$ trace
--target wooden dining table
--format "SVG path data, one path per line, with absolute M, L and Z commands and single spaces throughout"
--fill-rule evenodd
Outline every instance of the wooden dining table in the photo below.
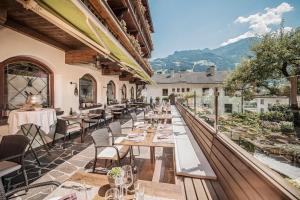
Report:
M 125 137 L 121 140 L 117 141 L 115 141 L 115 144 L 119 145 L 134 146 L 140 146 L 149 147 L 150 149 L 150 159 L 153 164 L 155 161 L 155 148 L 158 147 L 173 148 L 175 147 L 173 134 L 172 125 L 168 124 L 165 125 L 161 125 L 161 129 L 158 125 L 158 128 L 146 128 L 148 129 L 140 128 L 136 128 L 127 132 L 128 135 L 133 134 L 140 135 L 145 134 L 144 137 L 140 136 L 143 140 L 135 140 L 135 138 L 131 138 Z M 157 135 L 161 132 L 169 132 L 171 138 L 167 139 L 159 139 Z M 169 130 L 164 130 L 163 126 Z M 144 133 L 144 130 L 146 130 L 146 133 Z
M 105 199 L 105 193 L 110 187 L 108 181 L 107 176 L 93 173 L 89 173 L 81 171 L 78 171 L 69 178 L 68 184 L 81 184 L 83 183 L 87 186 L 92 187 L 87 192 L 88 199 L 95 200 L 101 200 Z M 157 199 L 176 199 L 174 200 L 184 199 L 182 187 L 180 185 L 164 183 L 147 181 L 143 180 L 137 180 L 139 184 L 144 187 L 144 200 Z M 69 193 L 73 193 L 75 190 L 62 188 L 64 186 L 64 182 L 61 186 L 48 195 L 45 199 L 49 199 L 57 197 L 61 197 Z M 128 195 L 124 197 L 124 200 L 134 199 L 134 195 Z M 79 196 L 83 194 L 77 194 L 79 191 L 75 194 Z

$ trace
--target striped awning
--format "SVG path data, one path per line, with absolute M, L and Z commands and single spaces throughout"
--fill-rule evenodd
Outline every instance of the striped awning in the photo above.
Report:
M 153 83 L 149 75 L 144 70 L 128 52 L 112 34 L 91 12 L 80 0 L 32 0 L 28 1 L 21 1 L 24 6 L 32 10 L 41 16 L 45 18 L 92 48 L 98 52 L 105 55 L 110 59 L 118 62 L 123 69 L 127 69 L 137 77 L 148 83 Z

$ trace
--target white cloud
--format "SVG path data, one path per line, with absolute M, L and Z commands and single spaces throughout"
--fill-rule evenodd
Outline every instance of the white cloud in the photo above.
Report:
M 283 2 L 278 6 L 274 8 L 265 8 L 263 13 L 257 13 L 252 15 L 246 16 L 248 17 L 241 16 L 236 19 L 235 22 L 236 23 L 244 24 L 245 23 L 249 24 L 249 28 L 250 30 L 243 34 L 234 38 L 232 38 L 221 44 L 221 46 L 225 46 L 226 45 L 240 40 L 248 37 L 252 37 L 256 35 L 263 35 L 271 31 L 270 25 L 278 25 L 280 24 L 282 20 L 282 16 L 284 13 L 292 11 L 294 8 L 289 4 L 285 2 Z M 286 27 L 289 28 L 291 27 Z

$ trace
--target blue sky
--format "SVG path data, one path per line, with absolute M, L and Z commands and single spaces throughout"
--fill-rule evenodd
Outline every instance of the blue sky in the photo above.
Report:
M 300 26 L 300 0 L 287 0 L 283 1 L 275 0 L 149 0 L 152 18 L 155 32 L 153 35 L 154 50 L 152 54 L 152 59 L 164 57 L 171 54 L 177 50 L 199 49 L 208 48 L 215 48 L 243 38 L 261 34 L 268 32 L 278 30 L 281 19 L 284 18 L 286 27 L 295 27 Z

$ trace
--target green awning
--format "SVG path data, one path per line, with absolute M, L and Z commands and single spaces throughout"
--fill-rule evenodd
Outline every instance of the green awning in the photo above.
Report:
M 35 0 L 40 6 L 50 12 L 56 17 L 75 28 L 90 39 L 102 47 L 110 52 L 109 56 L 114 59 L 117 58 L 116 60 L 121 64 L 135 71 L 137 76 L 138 76 L 143 80 L 150 83 L 154 83 L 149 76 L 135 60 L 125 49 L 113 35 L 109 32 L 105 26 L 98 21 L 97 24 L 94 19 L 93 21 L 92 14 L 87 13 L 89 12 L 79 0 Z

